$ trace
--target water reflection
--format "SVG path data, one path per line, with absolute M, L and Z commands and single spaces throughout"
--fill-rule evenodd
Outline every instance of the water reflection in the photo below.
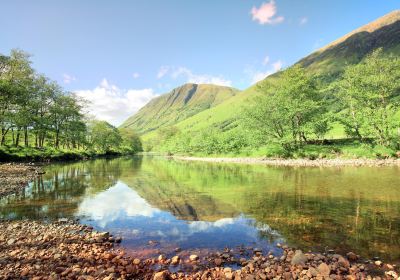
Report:
M 104 227 L 111 222 L 120 219 L 124 219 L 127 217 L 141 216 L 148 217 L 153 217 L 155 213 L 160 211 L 150 205 L 133 190 L 123 183 L 118 180 L 115 185 L 102 192 L 96 194 L 92 196 L 85 197 L 79 206 L 76 215 L 80 217 L 83 217 L 95 220 L 100 226 Z
M 285 242 L 306 250 L 323 250 L 327 247 L 343 252 L 352 250 L 365 256 L 378 255 L 392 261 L 400 261 L 400 196 L 399 179 L 400 171 L 398 167 L 297 168 L 289 168 L 186 162 L 147 157 L 143 158 L 126 158 L 51 165 L 44 176 L 31 184 L 20 194 L 0 199 L 0 216 L 8 218 L 36 218 L 73 216 L 83 218 L 83 222 L 92 224 L 99 229 L 111 231 L 124 237 L 124 245 L 132 249 L 145 251 L 150 254 L 156 254 L 158 250 L 171 251 L 176 247 L 191 249 L 232 247 L 243 244 L 251 244 L 269 250 L 275 242 Z M 161 246 L 153 247 L 148 245 L 149 240 L 159 241 Z

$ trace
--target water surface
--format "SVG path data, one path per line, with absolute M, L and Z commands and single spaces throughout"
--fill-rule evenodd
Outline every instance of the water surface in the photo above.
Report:
M 193 252 L 212 250 L 222 250 L 226 247 L 247 246 L 259 247 L 267 251 L 274 250 L 277 241 L 306 250 L 321 251 L 333 249 L 340 253 L 353 251 L 365 257 L 379 256 L 387 261 L 400 262 L 400 167 L 268 167 L 257 165 L 248 165 L 177 161 L 154 157 L 136 157 L 131 158 L 104 159 L 66 164 L 53 164 L 46 167 L 46 174 L 30 184 L 19 194 L 6 197 L 0 200 L 0 217 L 12 219 L 30 218 L 39 219 L 70 217 L 80 218 L 82 222 L 123 237 L 122 245 L 137 254 L 152 256 L 162 252 L 171 255 L 176 247 Z

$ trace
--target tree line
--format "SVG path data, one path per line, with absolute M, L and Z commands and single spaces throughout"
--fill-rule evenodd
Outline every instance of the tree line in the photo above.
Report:
M 78 98 L 73 93 L 65 91 L 61 86 L 33 69 L 29 54 L 21 50 L 13 49 L 9 55 L 0 55 L 0 125 L 1 129 L 0 146 L 31 147 L 42 148 L 51 147 L 57 149 L 84 150 L 93 150 L 98 152 L 121 151 L 131 151 L 136 152 L 141 150 L 140 138 L 134 132 L 123 130 L 119 130 L 107 122 L 86 118 L 84 112 L 86 101 Z

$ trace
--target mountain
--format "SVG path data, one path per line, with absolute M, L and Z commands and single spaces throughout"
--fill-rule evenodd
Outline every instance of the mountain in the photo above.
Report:
M 400 10 L 396 10 L 382 17 L 351 32 L 327 45 L 299 61 L 300 64 L 311 71 L 321 72 L 331 72 L 340 71 L 345 64 L 352 64 L 357 63 L 369 53 L 375 49 L 382 48 L 387 52 L 400 52 Z
M 359 63 L 366 55 L 379 48 L 383 48 L 383 55 L 389 54 L 400 55 L 400 10 L 396 10 L 376 20 L 353 31 L 329 44 L 297 62 L 303 66 L 308 72 L 320 75 L 322 79 L 326 84 L 337 78 L 346 65 Z M 200 132 L 206 132 L 212 129 L 218 129 L 223 133 L 240 128 L 236 122 L 242 114 L 244 109 L 254 97 L 264 94 L 258 88 L 257 84 L 239 92 L 234 96 L 207 110 L 203 110 L 174 124 L 182 133 L 182 135 L 194 135 Z M 145 143 L 150 142 L 157 137 L 156 131 L 149 131 L 149 133 L 144 134 L 142 138 Z M 279 72 L 269 76 L 265 80 L 271 83 L 279 83 Z M 334 136 L 343 136 L 343 129 L 339 128 L 339 134 Z
M 219 104 L 236 95 L 239 91 L 233 88 L 223 86 L 204 84 L 197 84 L 189 83 L 174 89 L 170 92 L 153 99 L 134 115 L 126 120 L 121 126 L 123 128 L 129 128 L 141 133 L 145 133 L 159 128 L 173 125 L 194 115 L 200 112 L 214 107 Z

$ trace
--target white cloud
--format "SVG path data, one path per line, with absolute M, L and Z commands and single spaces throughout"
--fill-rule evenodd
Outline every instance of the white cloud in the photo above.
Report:
M 283 16 L 275 16 L 277 12 L 277 8 L 274 1 L 272 0 L 270 2 L 266 2 L 261 4 L 260 8 L 253 7 L 251 11 L 252 18 L 254 21 L 258 21 L 258 23 L 263 25 L 266 24 L 275 24 L 283 22 L 284 18 Z
M 262 63 L 263 65 L 267 65 L 268 64 L 270 59 L 269 56 L 266 56 L 263 61 Z
M 133 78 L 136 79 L 140 77 L 140 74 L 138 72 L 134 72 L 132 75 Z
M 66 84 L 70 84 L 72 82 L 76 81 L 76 77 L 73 76 L 68 74 L 63 74 L 63 82 Z
M 171 77 L 175 79 L 181 77 L 185 78 L 187 83 L 206 84 L 212 84 L 224 86 L 232 86 L 232 81 L 226 79 L 221 76 L 214 76 L 206 74 L 195 74 L 189 69 L 185 67 L 180 67 L 176 69 L 171 73 Z
M 79 97 L 88 101 L 88 111 L 98 119 L 107 121 L 114 125 L 118 125 L 127 118 L 136 112 L 149 101 L 156 96 L 156 95 L 151 88 L 139 89 L 130 89 L 124 90 L 119 88 L 115 85 L 111 84 L 105 79 L 103 79 L 98 87 L 91 90 L 78 90 L 74 93 Z
M 272 64 L 270 69 L 266 71 L 257 71 L 247 70 L 246 72 L 250 74 L 251 78 L 251 83 L 253 84 L 258 82 L 264 79 L 270 75 L 282 69 L 283 63 L 280 59 Z
M 169 68 L 171 67 L 167 66 L 161 66 L 157 74 L 157 78 L 160 79 L 164 77 L 169 71 Z
M 301 18 L 299 23 L 301 24 L 299 25 L 303 25 L 307 23 L 308 22 L 308 18 L 307 17 L 303 17 Z

